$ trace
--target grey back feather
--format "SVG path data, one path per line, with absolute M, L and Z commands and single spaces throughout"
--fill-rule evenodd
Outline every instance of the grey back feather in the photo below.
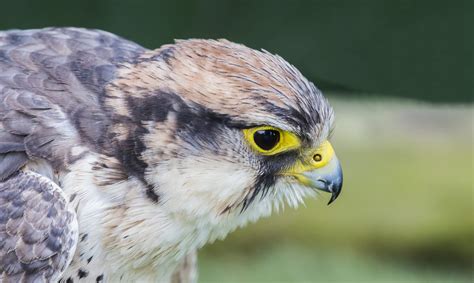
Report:
M 108 145 L 102 142 L 105 128 L 109 122 L 106 109 L 101 105 L 101 100 L 105 94 L 105 85 L 114 79 L 117 67 L 124 62 L 131 62 L 146 50 L 143 47 L 109 33 L 103 31 L 74 28 L 47 28 L 49 29 L 0 32 L 0 181 L 4 180 L 24 165 L 28 159 L 46 158 L 55 168 L 64 167 L 75 159 L 70 153 L 73 146 L 84 146 L 96 151 L 105 151 Z
M 4 182 L 0 182 L 0 282 L 51 282 L 56 280 L 65 269 L 73 256 L 77 242 L 78 230 L 75 212 L 62 193 L 60 188 L 47 178 L 35 173 L 19 171 Z

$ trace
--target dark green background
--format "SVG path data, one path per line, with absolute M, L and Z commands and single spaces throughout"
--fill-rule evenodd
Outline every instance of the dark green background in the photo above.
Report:
M 279 54 L 298 67 L 308 78 L 325 91 L 336 90 L 347 95 L 365 94 L 409 97 L 431 101 L 458 102 L 472 102 L 474 65 L 473 49 L 474 1 L 416 1 L 412 0 L 332 1 L 221 1 L 217 0 L 195 1 L 99 1 L 95 0 L 71 1 L 32 1 L 1 1 L 0 29 L 25 28 L 36 28 L 50 26 L 78 26 L 104 29 L 136 41 L 149 48 L 155 48 L 176 38 L 225 38 L 257 48 L 263 48 Z

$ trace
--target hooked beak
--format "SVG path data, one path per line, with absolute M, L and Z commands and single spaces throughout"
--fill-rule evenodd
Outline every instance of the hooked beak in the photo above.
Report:
M 315 189 L 331 193 L 332 195 L 328 203 L 328 205 L 335 201 L 339 195 L 342 189 L 343 181 L 343 175 L 341 166 L 339 161 L 335 155 L 334 155 L 330 161 L 323 167 L 302 173 L 305 179 L 305 183 L 309 186 Z
M 298 162 L 288 171 L 287 175 L 291 175 L 302 184 L 311 188 L 331 193 L 332 195 L 328 205 L 335 201 L 339 195 L 342 189 L 343 179 L 343 175 L 341 166 L 332 146 L 328 141 L 324 141 L 316 150 L 310 152 L 306 157 L 305 162 Z

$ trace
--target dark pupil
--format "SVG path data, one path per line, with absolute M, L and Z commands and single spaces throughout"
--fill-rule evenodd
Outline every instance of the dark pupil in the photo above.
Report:
M 270 150 L 275 147 L 278 143 L 280 139 L 280 135 L 278 131 L 272 130 L 259 130 L 254 133 L 254 140 L 257 145 L 264 150 Z

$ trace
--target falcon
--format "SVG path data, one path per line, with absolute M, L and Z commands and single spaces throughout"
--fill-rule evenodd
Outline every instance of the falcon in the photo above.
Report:
M 282 208 L 285 204 L 295 207 L 318 190 L 331 192 L 331 202 L 338 198 L 342 185 L 342 170 L 329 140 L 335 114 L 321 92 L 294 67 L 278 56 L 224 40 L 183 40 L 151 50 L 107 32 L 77 28 L 48 28 L 33 30 L 8 30 L 0 34 L 0 282 L 196 282 L 196 251 L 208 243 L 223 238 L 232 231 Z

